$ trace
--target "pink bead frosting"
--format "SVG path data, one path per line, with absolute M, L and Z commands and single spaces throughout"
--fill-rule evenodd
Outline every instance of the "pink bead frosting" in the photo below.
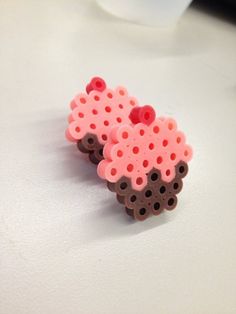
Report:
M 156 119 L 149 125 L 139 123 L 131 125 L 123 123 L 123 125 L 114 127 L 111 131 L 111 134 L 104 148 L 103 154 L 105 159 L 100 162 L 97 170 L 100 177 L 114 183 L 123 176 L 130 178 L 134 190 L 141 190 L 147 185 L 147 178 L 146 174 L 153 168 L 160 170 L 162 178 L 165 182 L 170 182 L 175 176 L 175 167 L 179 161 L 188 162 L 192 156 L 192 150 L 190 146 L 186 144 L 185 137 L 183 133 L 177 129 L 177 125 L 174 119 L 161 117 Z
M 78 94 L 72 101 L 70 104 L 72 111 L 68 118 L 69 125 L 66 131 L 66 136 L 69 141 L 73 141 L 75 142 L 82 139 L 87 133 L 91 133 L 97 135 L 99 142 L 104 145 L 108 140 L 110 132 L 112 127 L 129 123 L 129 114 L 132 108 L 139 104 L 138 103 L 137 99 L 128 95 L 127 90 L 123 87 L 119 86 L 114 90 L 107 88 L 104 86 L 99 90 L 92 89 L 93 81 L 86 87 L 89 94 L 83 93 Z

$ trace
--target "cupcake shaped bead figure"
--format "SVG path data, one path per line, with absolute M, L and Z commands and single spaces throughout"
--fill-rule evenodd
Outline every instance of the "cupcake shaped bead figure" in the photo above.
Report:
M 117 194 L 117 198 L 120 203 L 124 204 L 127 213 L 138 220 L 145 220 L 150 214 L 159 215 L 164 209 L 173 210 L 177 204 L 177 194 L 181 191 L 183 184 L 182 180 L 186 175 L 188 171 L 188 163 L 192 156 L 192 149 L 186 142 L 184 134 L 177 129 L 177 125 L 174 119 L 168 118 L 160 118 L 156 117 L 154 109 L 150 106 L 139 107 L 137 106 L 131 110 L 129 117 L 132 123 L 118 125 L 111 130 L 110 136 L 106 143 L 103 151 L 104 159 L 98 164 L 98 175 L 102 178 L 107 180 L 107 184 L 109 189 Z

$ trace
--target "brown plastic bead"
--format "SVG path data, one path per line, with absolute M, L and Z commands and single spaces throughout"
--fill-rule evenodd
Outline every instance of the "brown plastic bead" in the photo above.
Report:
M 177 199 L 176 195 L 171 195 L 167 198 L 166 198 L 164 207 L 168 210 L 173 210 L 177 205 Z
M 152 204 L 152 213 L 153 215 L 157 215 L 161 214 L 162 210 L 163 212 L 164 206 L 164 202 L 160 199 L 158 198 L 154 200 Z
M 98 141 L 96 135 L 88 133 L 82 138 L 82 140 L 81 141 L 85 148 L 86 149 L 90 151 L 95 149 L 97 145 Z
M 114 183 L 107 181 L 107 185 L 108 189 L 112 192 L 115 192 L 116 191 L 115 187 L 116 187 L 115 183 Z
M 89 153 L 89 150 L 85 148 L 85 147 L 81 141 L 80 139 L 77 143 L 77 146 L 79 150 L 83 153 Z
M 116 193 L 120 195 L 126 195 L 131 188 L 131 183 L 130 179 L 126 177 L 122 177 L 122 179 L 121 177 L 119 181 L 118 179 L 118 181 L 115 185 Z
M 174 178 L 176 179 L 172 180 L 168 186 L 168 189 L 169 193 L 176 194 L 178 194 L 182 189 L 183 185 L 183 181 L 179 178 Z
M 89 158 L 92 163 L 97 164 L 98 164 L 100 160 L 98 160 L 96 156 L 94 151 L 93 151 L 89 153 Z
M 186 163 L 182 161 L 180 161 L 176 166 L 176 176 L 182 178 L 183 178 L 187 175 L 188 171 L 188 167 L 187 163 Z
M 134 210 L 130 208 L 125 207 L 126 212 L 128 215 L 133 217 L 134 219 Z
M 116 196 L 119 203 L 124 204 L 125 204 L 125 196 L 124 196 L 117 194 Z
M 140 193 L 139 193 L 136 191 L 132 190 L 128 195 L 126 195 L 125 199 L 125 203 L 126 207 L 133 208 L 139 203 L 140 205 Z
M 138 206 L 140 207 L 135 208 L 133 212 L 134 218 L 137 220 L 142 221 L 144 220 L 150 215 L 150 211 L 147 207 L 143 206 Z
M 161 175 L 160 171 L 156 169 L 152 169 L 148 174 L 148 184 L 151 185 L 156 186 L 156 185 L 160 180 L 161 182 Z
M 89 154 L 89 158 L 92 163 L 97 164 L 103 159 L 103 147 L 99 142 L 96 135 L 95 134 L 87 133 L 83 138 L 83 139 L 78 141 L 77 144 L 78 149 L 82 152 L 85 153 Z

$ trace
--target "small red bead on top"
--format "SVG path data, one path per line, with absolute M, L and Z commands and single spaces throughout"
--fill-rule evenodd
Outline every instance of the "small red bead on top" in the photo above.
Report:
M 86 87 L 86 91 L 88 95 L 92 90 L 95 90 L 101 92 L 105 90 L 106 88 L 106 84 L 104 80 L 102 78 L 98 77 L 93 77 L 90 82 Z
M 142 107 L 136 107 L 131 110 L 129 117 L 130 119 L 133 124 L 141 123 L 145 124 L 149 126 L 155 119 L 156 115 L 155 111 L 151 106 L 147 105 L 146 105 Z
M 130 113 L 129 116 L 130 119 L 133 124 L 136 124 L 140 122 L 139 116 L 139 112 L 141 108 L 141 107 L 136 106 L 136 107 L 133 108 Z

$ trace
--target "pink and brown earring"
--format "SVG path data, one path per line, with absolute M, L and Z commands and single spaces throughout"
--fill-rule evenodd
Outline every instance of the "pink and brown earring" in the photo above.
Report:
M 132 123 L 125 124 L 115 127 L 111 131 L 111 135 L 104 148 L 104 159 L 99 164 L 97 170 L 99 176 L 107 181 L 108 188 L 112 191 L 116 193 L 118 201 L 124 205 L 127 213 L 137 220 L 144 220 L 151 215 L 159 215 L 164 209 L 173 210 L 177 204 L 177 195 L 181 190 L 183 186 L 182 180 L 188 173 L 188 163 L 192 157 L 192 149 L 186 142 L 184 134 L 178 130 L 175 120 L 170 118 L 156 117 L 154 109 L 150 106 L 134 107 L 129 116 Z
M 108 188 L 116 193 L 118 202 L 124 204 L 127 214 L 138 220 L 144 220 L 151 215 L 159 215 L 164 209 L 173 210 L 177 204 L 177 194 L 182 190 L 183 184 L 182 179 L 188 174 L 188 163 L 192 157 L 192 149 L 186 142 L 184 134 L 178 130 L 175 120 L 171 118 L 157 117 L 154 109 L 148 105 L 140 107 L 136 98 L 129 96 L 127 90 L 120 86 L 113 90 L 106 87 L 105 81 L 99 77 L 94 77 L 86 87 L 86 92 L 78 94 L 71 102 L 70 106 L 72 111 L 68 119 L 69 125 L 66 131 L 66 136 L 69 141 L 76 142 L 80 151 L 89 154 L 90 161 L 98 165 L 97 171 L 99 176 L 107 181 Z

